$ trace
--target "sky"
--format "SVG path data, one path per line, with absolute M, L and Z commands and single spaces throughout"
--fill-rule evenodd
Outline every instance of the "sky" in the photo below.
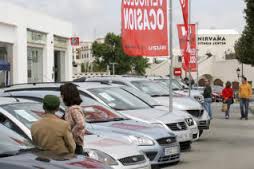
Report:
M 58 18 L 71 22 L 73 25 L 74 35 L 80 36 L 82 40 L 93 40 L 96 38 L 104 37 L 108 32 L 120 33 L 121 25 L 121 0 L 9 0 L 7 1 L 33 10 L 39 11 Z M 234 29 L 241 33 L 245 25 L 244 14 L 243 12 L 245 7 L 244 0 L 191 0 L 191 19 L 192 23 L 199 22 L 199 29 L 207 29 L 211 28 L 226 29 Z M 174 38 L 174 42 L 177 42 L 176 25 L 178 23 L 182 23 L 182 15 L 179 0 L 173 0 L 173 10 Z M 1 1 L 6 1 L 8 0 L 0 0 Z

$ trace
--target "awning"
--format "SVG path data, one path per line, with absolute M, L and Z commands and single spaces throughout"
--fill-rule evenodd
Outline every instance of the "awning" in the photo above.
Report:
M 1 60 L 0 61 L 0 71 L 10 71 L 10 64 L 8 62 Z

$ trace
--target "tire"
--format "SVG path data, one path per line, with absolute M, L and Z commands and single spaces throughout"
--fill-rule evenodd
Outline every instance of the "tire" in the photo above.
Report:
M 199 130 L 199 137 L 201 137 L 203 133 L 203 130 Z

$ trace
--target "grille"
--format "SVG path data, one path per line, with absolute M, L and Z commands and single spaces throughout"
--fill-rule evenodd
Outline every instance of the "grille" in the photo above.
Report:
M 180 158 L 180 154 L 176 154 L 176 155 L 167 156 L 159 158 L 158 162 L 165 162 L 179 159 Z
M 204 111 L 205 110 L 187 110 L 188 113 L 195 117 L 199 118 L 203 115 Z
M 207 125 L 207 122 L 205 121 L 200 121 L 199 124 L 202 125 Z
M 154 160 L 157 154 L 157 152 L 147 152 L 145 153 L 149 160 L 152 161 Z
M 157 142 L 161 145 L 168 145 L 176 142 L 176 137 L 169 137 L 165 138 L 162 138 L 157 140 Z
M 136 155 L 138 156 L 133 156 L 120 159 L 119 161 L 125 166 L 134 165 L 142 163 L 146 160 L 145 159 L 144 155 Z
M 173 131 L 178 131 L 187 130 L 187 126 L 185 122 L 177 122 L 179 123 L 175 123 L 167 124 L 167 126 Z

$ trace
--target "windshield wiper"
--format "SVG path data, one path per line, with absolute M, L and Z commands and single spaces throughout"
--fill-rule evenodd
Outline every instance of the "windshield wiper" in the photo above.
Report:
M 128 119 L 125 118 L 113 118 L 115 119 L 110 119 L 110 121 L 123 121 Z
M 153 97 L 166 97 L 170 95 L 168 94 L 164 94 L 160 95 L 150 95 Z

